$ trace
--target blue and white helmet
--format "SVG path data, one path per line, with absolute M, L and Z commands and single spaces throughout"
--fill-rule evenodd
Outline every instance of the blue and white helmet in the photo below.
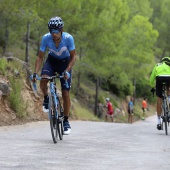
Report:
M 49 30 L 56 29 L 60 29 L 64 27 L 64 23 L 62 19 L 60 17 L 56 16 L 57 17 L 52 17 L 48 23 L 48 28 Z
M 109 101 L 111 100 L 108 98 L 106 98 L 107 103 Z

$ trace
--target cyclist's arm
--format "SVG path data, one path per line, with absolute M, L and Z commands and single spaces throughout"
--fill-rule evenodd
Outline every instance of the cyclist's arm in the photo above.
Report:
M 70 60 L 68 65 L 66 69 L 66 71 L 68 71 L 69 72 L 72 68 L 75 63 L 76 59 L 76 52 L 77 51 L 73 50 L 71 51 L 70 52 Z
M 39 52 L 37 59 L 36 57 L 35 68 L 34 73 L 37 73 L 37 75 L 41 67 L 43 60 L 43 58 L 45 54 L 45 52 L 42 52 L 40 49 Z

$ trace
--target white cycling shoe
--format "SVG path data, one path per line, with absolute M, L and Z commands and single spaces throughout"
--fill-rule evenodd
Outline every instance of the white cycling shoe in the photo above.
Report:
M 46 109 L 44 105 L 43 108 L 43 112 L 48 113 L 49 111 L 49 109 Z

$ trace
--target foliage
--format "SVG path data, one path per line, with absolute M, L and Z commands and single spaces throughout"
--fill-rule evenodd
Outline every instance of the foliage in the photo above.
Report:
M 11 89 L 12 89 L 10 93 L 9 100 L 11 107 L 16 113 L 18 117 L 25 117 L 27 113 L 26 112 L 26 103 L 23 101 L 21 93 L 22 91 L 23 83 L 23 79 L 25 79 L 25 76 L 23 71 L 22 64 L 20 62 L 16 61 L 12 61 L 8 63 L 7 64 L 8 70 L 6 70 L 6 74 L 7 73 L 9 78 L 10 84 Z M 16 75 L 16 73 L 19 73 L 19 75 Z
M 2 75 L 5 75 L 6 74 L 7 60 L 4 58 L 0 58 L 0 71 Z
M 82 118 L 80 119 L 82 120 L 86 120 L 99 121 L 99 119 L 92 114 L 79 104 L 78 103 L 74 103 L 75 109 L 75 117 L 78 119 Z
M 26 106 L 22 99 L 21 94 L 23 83 L 24 82 L 20 81 L 12 76 L 9 78 L 10 82 L 10 83 L 12 90 L 10 93 L 9 99 L 11 107 L 14 111 L 16 111 L 18 117 L 21 117 L 19 118 L 26 116 L 26 114 L 25 110 Z
M 154 10 L 153 16 L 152 16 L 151 20 L 154 26 L 159 32 L 159 36 L 157 41 L 156 48 L 159 48 L 162 52 L 162 53 L 158 55 L 156 53 L 156 56 L 160 59 L 166 55 L 168 54 L 169 57 L 170 53 L 169 54 L 170 47 L 170 37 L 169 33 L 170 19 L 169 17 L 170 13 L 169 9 L 170 7 L 170 1 L 168 0 L 164 0 L 158 1 L 150 0 L 151 2 L 151 6 Z
M 137 90 L 137 97 L 140 98 L 145 98 L 143 97 L 147 98 L 148 101 L 152 103 L 156 101 L 156 98 L 154 98 L 152 93 L 150 92 L 151 88 L 147 79 L 146 78 L 142 79 L 140 78 L 137 82 L 137 86 L 136 84 Z
M 0 29 L 1 33 L 0 38 L 0 45 L 3 50 L 5 48 L 4 44 L 6 43 L 8 51 L 14 52 L 14 56 L 24 59 L 25 53 L 25 40 L 27 27 L 27 23 L 30 22 L 30 37 L 29 41 L 30 45 L 30 63 L 31 67 L 34 67 L 35 57 L 37 53 L 42 35 L 48 32 L 47 23 L 50 18 L 57 15 L 62 17 L 65 22 L 65 31 L 71 33 L 74 37 L 78 59 L 78 60 L 74 68 L 74 72 L 76 79 L 80 74 L 81 82 L 84 76 L 91 74 L 94 76 L 94 80 L 100 78 L 104 83 L 101 85 L 119 96 L 132 95 L 134 88 L 133 83 L 134 79 L 139 84 L 140 80 L 138 80 L 139 77 L 143 79 L 148 76 L 151 69 L 155 62 L 164 55 L 169 55 L 170 43 L 169 31 L 170 19 L 168 18 L 170 11 L 169 13 L 170 0 L 164 0 L 159 1 L 151 0 L 145 0 L 141 1 L 137 0 L 107 0 L 103 1 L 99 0 L 74 0 L 71 4 L 69 0 L 48 0 L 32 0 L 28 1 L 18 0 L 0 0 L 1 4 L 0 9 Z M 149 82 L 147 78 L 142 84 L 147 86 Z M 139 87 L 138 85 L 136 88 L 137 93 L 141 94 Z

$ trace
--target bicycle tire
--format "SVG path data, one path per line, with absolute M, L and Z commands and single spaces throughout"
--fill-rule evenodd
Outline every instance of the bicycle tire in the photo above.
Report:
M 58 123 L 57 119 L 55 115 L 55 107 L 53 98 L 50 94 L 49 97 L 49 112 L 50 126 L 52 138 L 54 143 L 57 143 L 58 137 Z
M 163 130 L 163 118 L 161 121 L 161 130 Z M 162 119 L 162 116 L 161 117 Z
M 63 121 L 64 117 L 63 110 L 61 103 L 58 97 L 57 96 L 58 104 L 57 110 L 58 112 L 58 122 L 57 126 L 58 124 L 58 129 L 59 139 L 62 140 L 63 138 L 64 131 L 63 126 Z
M 165 134 L 168 135 L 168 127 L 167 114 L 167 109 L 165 105 L 164 108 L 164 118 L 165 130 Z

